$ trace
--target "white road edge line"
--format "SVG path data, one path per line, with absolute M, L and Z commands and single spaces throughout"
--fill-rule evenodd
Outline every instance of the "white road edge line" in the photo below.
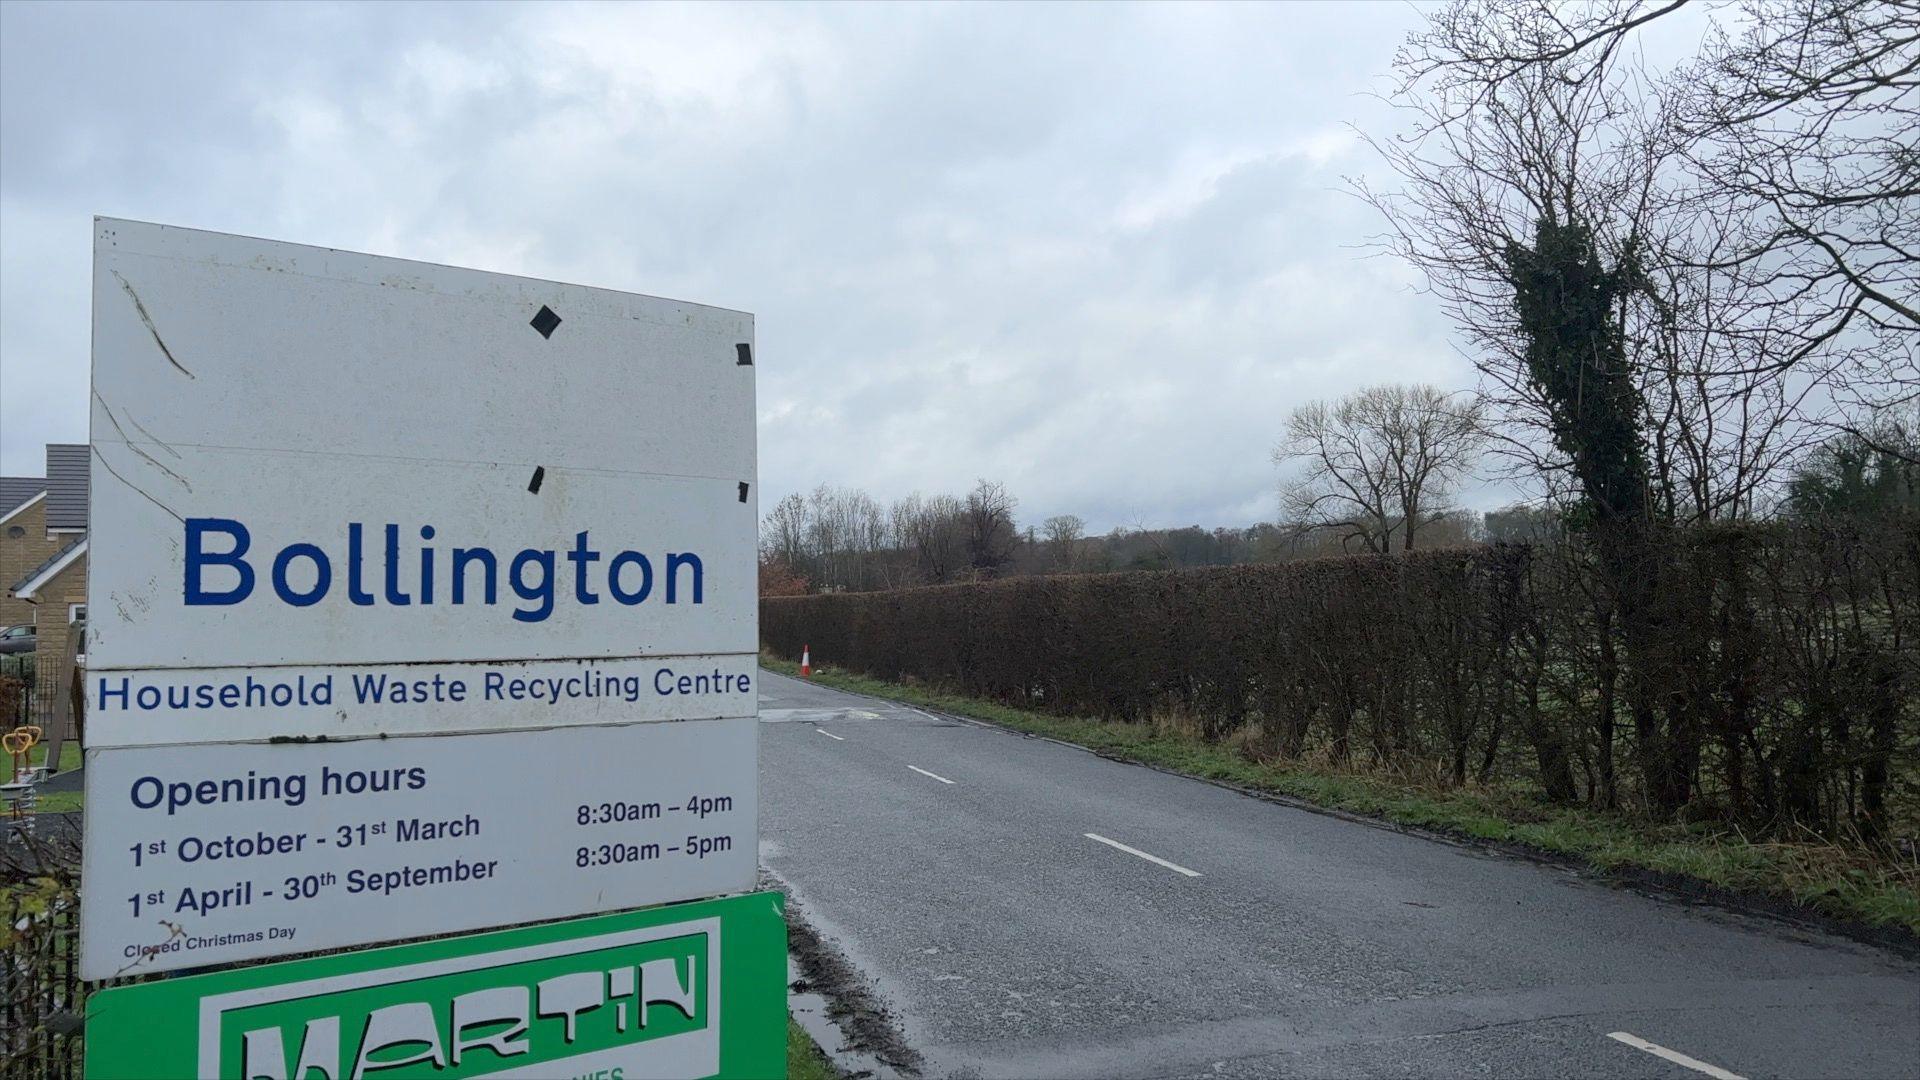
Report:
M 1103 836 L 1089 832 L 1083 834 L 1085 837 L 1128 853 L 1188 877 L 1197 877 L 1202 876 L 1200 872 L 1192 870 Z
M 1719 1080 L 1745 1080 L 1740 1075 L 1648 1041 L 1625 1031 L 1610 1032 L 1607 1037 L 1689 1069 L 1699 1072 Z
M 820 728 L 815 728 L 816 733 L 826 736 L 837 741 L 845 741 L 844 737 L 839 736 Z
M 912 765 L 906 766 L 911 770 L 933 779 L 944 784 L 952 785 L 954 781 Z

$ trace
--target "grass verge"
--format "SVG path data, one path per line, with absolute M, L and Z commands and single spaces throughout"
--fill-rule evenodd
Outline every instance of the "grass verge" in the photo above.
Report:
M 69 739 L 63 744 L 57 771 L 66 772 L 82 768 L 82 749 L 76 741 Z M 47 742 L 41 741 L 28 750 L 29 764 L 36 766 L 44 763 L 48 746 Z
M 839 1080 L 839 1073 L 803 1030 L 790 1017 L 788 1028 L 787 1057 L 787 1080 Z
M 37 814 L 78 812 L 84 809 L 84 795 L 82 791 L 75 790 L 39 794 L 33 812 Z
M 1238 746 L 1207 742 L 1167 726 L 1051 716 L 916 685 L 900 684 L 815 666 L 812 679 L 831 687 L 917 705 L 1083 746 L 1104 755 L 1394 823 L 1575 860 L 1604 871 L 1649 874 L 1654 882 L 1671 886 L 1675 879 L 1750 897 L 1760 897 L 1848 922 L 1920 936 L 1920 866 L 1828 843 L 1758 843 L 1730 831 L 1699 826 L 1656 826 L 1621 815 L 1544 804 L 1522 792 L 1486 787 L 1438 788 L 1361 773 L 1335 771 L 1300 763 L 1255 759 Z M 771 671 L 797 676 L 797 664 L 762 654 L 761 663 Z

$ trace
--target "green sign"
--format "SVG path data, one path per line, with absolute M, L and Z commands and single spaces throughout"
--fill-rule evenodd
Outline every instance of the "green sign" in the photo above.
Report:
M 545 1080 L 784 1076 L 786 1028 L 786 930 L 780 893 L 767 892 L 157 981 L 99 991 L 87 1003 L 85 1073 L 90 1080 L 208 1076 L 236 1080 L 404 1080 L 410 1078 L 527 1077 Z

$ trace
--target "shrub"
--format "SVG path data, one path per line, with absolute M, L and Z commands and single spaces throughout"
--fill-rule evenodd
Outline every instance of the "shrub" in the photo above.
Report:
M 1460 783 L 1522 783 L 1545 801 L 1645 805 L 1649 770 L 1686 775 L 1690 811 L 1779 835 L 1802 829 L 1882 838 L 1914 824 L 1920 723 L 1911 689 L 1920 677 L 1920 542 L 1897 533 L 1881 536 L 1773 527 L 1703 530 L 1666 537 L 1659 555 L 1673 569 L 1657 638 L 1626 646 L 1590 557 L 1576 539 L 1554 547 L 1514 545 L 1182 571 L 1018 578 L 890 592 L 763 598 L 761 639 L 774 653 L 795 659 L 807 644 L 814 659 L 889 680 L 915 679 L 1028 709 L 1126 722 L 1181 713 L 1209 740 L 1237 738 L 1262 753 L 1429 769 Z

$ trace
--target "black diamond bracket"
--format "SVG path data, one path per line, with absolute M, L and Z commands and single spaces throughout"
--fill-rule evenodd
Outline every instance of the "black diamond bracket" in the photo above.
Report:
M 736 347 L 737 355 L 737 366 L 752 366 L 754 362 L 750 343 L 738 343 Z
M 543 305 L 532 319 L 529 324 L 546 339 L 550 339 L 552 334 L 562 321 L 560 317 L 547 306 Z
M 738 485 L 738 496 L 739 502 L 744 503 L 748 500 L 749 486 L 748 482 L 740 482 Z
M 528 492 L 536 494 L 539 492 L 544 480 L 544 466 L 536 466 L 528 485 Z

